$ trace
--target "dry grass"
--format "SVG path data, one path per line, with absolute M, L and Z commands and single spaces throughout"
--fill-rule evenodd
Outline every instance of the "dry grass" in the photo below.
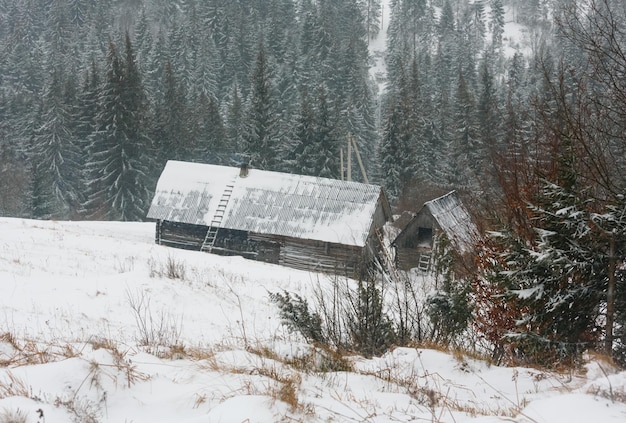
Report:
M 298 394 L 298 391 L 302 381 L 299 375 L 295 375 L 294 377 L 283 378 L 276 382 L 279 382 L 277 387 L 268 389 L 268 394 L 273 398 L 289 405 L 292 411 L 301 410 Z
M 610 356 L 604 353 L 596 352 L 589 352 L 586 360 L 595 363 L 605 377 L 606 385 L 600 385 L 595 383 L 591 384 L 586 393 L 588 393 L 609 399 L 614 402 L 626 403 L 626 388 L 622 387 L 618 388 L 612 386 L 610 375 L 616 374 L 620 371 L 619 367 Z
M 15 352 L 15 354 L 11 356 L 7 356 L 4 358 L 0 359 L 0 367 L 7 367 L 15 365 L 16 361 L 18 361 L 19 356 L 19 352 L 21 348 L 18 343 L 16 338 L 13 333 L 9 332 L 4 333 L 0 334 L 0 342 L 6 343 L 10 345 Z
M 193 408 L 196 409 L 202 405 L 202 404 L 206 403 L 207 399 L 207 395 L 205 394 L 198 394 L 196 393 L 195 395 L 196 397 L 194 401 L 194 405 Z
M 26 365 L 43 364 L 69 358 L 80 356 L 80 351 L 77 351 L 70 343 L 45 343 L 28 340 L 19 340 L 17 336 L 11 332 L 5 332 L 0 335 L 0 341 L 9 344 L 14 351 L 12 355 L 5 355 L 0 361 L 0 367 L 17 367 Z
M 99 423 L 99 405 L 92 402 L 81 398 L 77 395 L 79 387 L 75 393 L 69 398 L 62 398 L 57 396 L 53 404 L 58 407 L 63 407 L 76 416 L 76 421 L 87 423 Z M 6 372 L 6 380 L 0 380 L 0 399 L 12 397 L 22 397 L 40 401 L 42 400 L 32 394 L 32 390 L 27 383 L 10 372 Z M 0 422 L 5 423 L 25 423 L 27 415 L 19 410 L 6 410 L 0 414 Z
M 183 359 L 188 356 L 185 346 L 181 344 L 175 344 L 166 349 L 161 355 L 161 358 L 164 358 L 172 360 L 179 360 Z
M 28 384 L 18 377 L 13 374 L 12 372 L 8 371 L 4 380 L 0 380 L 0 399 L 11 397 L 19 397 L 32 398 L 31 389 Z
M 100 349 L 104 349 L 108 351 L 113 359 L 113 364 L 98 363 L 94 361 L 90 362 L 90 371 L 86 379 L 90 377 L 90 386 L 100 387 L 100 370 L 103 368 L 112 368 L 118 371 L 123 376 L 124 384 L 129 388 L 137 382 L 149 380 L 150 376 L 139 371 L 127 356 L 129 351 L 127 350 L 121 350 L 115 342 L 106 338 L 95 338 L 89 341 L 94 350 Z M 116 384 L 120 381 L 118 375 L 114 373 L 109 375 Z
M 215 349 L 211 348 L 193 347 L 185 348 L 186 357 L 199 362 L 202 361 L 215 361 Z
M 100 337 L 94 337 L 89 339 L 88 344 L 90 344 L 94 350 L 103 349 L 111 351 L 113 350 L 117 350 L 117 344 L 112 340 L 108 338 Z
M 14 347 L 12 348 L 18 349 L 18 343 L 15 335 L 11 332 L 5 332 L 1 334 L 0 335 L 0 342 L 5 342 Z
M 135 269 L 135 256 L 130 256 L 122 259 L 115 257 L 115 261 L 114 266 L 117 272 L 121 274 L 131 272 Z
M 93 350 L 103 349 L 107 351 L 111 354 L 114 359 L 116 363 L 125 361 L 129 350 L 124 351 L 120 350 L 119 345 L 114 341 L 107 338 L 99 337 L 90 339 L 88 343 L 92 346 Z
M 467 360 L 468 358 L 474 360 L 483 362 L 490 366 L 495 364 L 490 356 L 476 351 L 472 351 L 465 349 L 442 344 L 430 341 L 422 341 L 418 343 L 411 343 L 407 346 L 411 348 L 433 350 L 452 355 L 457 361 L 461 363 Z
M 0 413 L 0 422 L 5 423 L 27 423 L 27 413 L 19 409 L 12 410 L 14 409 L 3 409 Z
M 186 264 L 183 262 L 170 255 L 167 259 L 165 263 L 159 263 L 153 258 L 149 259 L 148 265 L 150 270 L 148 275 L 152 278 L 165 278 L 182 280 L 186 280 L 187 271 Z
M 142 291 L 138 291 L 134 293 L 127 291 L 127 300 L 133 312 L 138 333 L 137 338 L 138 344 L 148 348 L 148 352 L 159 355 L 163 349 L 170 349 L 173 347 L 181 348 L 182 344 L 181 340 L 182 326 L 182 317 L 174 315 L 164 309 L 156 313 L 152 310 L 149 297 Z
M 410 373 L 406 373 L 395 367 L 391 367 L 374 372 L 359 372 L 364 375 L 375 377 L 385 382 L 387 391 L 404 393 L 410 396 L 430 411 L 433 423 L 443 421 L 446 416 L 452 416 L 460 412 L 472 417 L 487 416 L 516 417 L 527 404 L 524 398 L 519 401 L 509 400 L 510 406 L 490 407 L 486 404 L 473 403 L 456 399 L 456 395 L 451 395 L 454 390 L 471 390 L 463 386 L 451 386 L 449 381 L 438 373 L 429 371 L 419 372 L 415 369 Z M 460 354 L 454 358 L 462 364 L 460 370 L 464 369 L 466 358 L 465 354 Z M 506 398 L 506 394 L 496 391 L 501 398 Z M 421 368 L 425 368 L 422 362 Z
M 298 393 L 302 382 L 302 378 L 299 371 L 293 368 L 288 360 L 283 359 L 269 348 L 260 345 L 256 347 L 248 347 L 246 351 L 258 358 L 258 363 L 251 365 L 250 361 L 240 366 L 222 363 L 218 361 L 214 350 L 198 349 L 192 349 L 188 350 L 188 356 L 200 361 L 199 368 L 203 370 L 244 376 L 240 388 L 226 395 L 228 397 L 241 394 L 242 389 L 248 395 L 265 395 L 275 400 L 288 404 L 292 412 L 305 411 L 306 407 L 300 403 Z M 196 394 L 195 407 L 199 406 L 207 400 L 206 394 Z
M 100 423 L 101 405 L 82 397 L 73 396 L 72 398 L 68 399 L 57 397 L 54 402 L 55 407 L 62 407 L 75 416 L 74 421 L 84 423 Z

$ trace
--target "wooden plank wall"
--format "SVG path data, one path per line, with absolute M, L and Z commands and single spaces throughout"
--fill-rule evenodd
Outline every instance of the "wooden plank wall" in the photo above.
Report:
M 346 274 L 352 276 L 357 270 L 361 263 L 362 253 L 362 248 L 335 244 L 331 244 L 312 241 L 288 240 L 283 245 L 281 249 L 280 264 L 294 268 L 310 271 L 315 271 L 342 275 Z
M 268 235 L 254 234 L 248 233 L 248 239 L 253 242 L 254 242 L 257 253 L 256 260 L 275 264 L 279 264 L 280 251 L 281 247 L 278 237 Z
M 318 241 L 260 234 L 249 234 L 250 239 L 258 242 L 262 245 L 276 245 L 280 248 L 271 252 L 279 252 L 278 261 L 271 261 L 287 267 L 308 271 L 316 271 L 328 273 L 353 276 L 359 270 L 362 263 L 362 248 Z
M 416 249 L 408 248 L 404 248 L 398 247 L 396 250 L 396 265 L 399 270 L 407 271 L 413 268 L 417 268 L 419 264 L 419 260 L 420 254 Z
M 167 221 L 157 221 L 157 242 L 161 245 L 190 250 L 200 250 L 205 238 L 208 229 L 206 226 L 186 224 Z
M 240 255 L 247 258 L 265 262 L 278 264 L 297 269 L 308 271 L 315 271 L 352 277 L 358 274 L 366 265 L 365 261 L 370 258 L 363 248 L 311 240 L 269 235 L 247 233 L 248 242 L 240 244 L 247 245 L 248 251 L 239 251 L 237 246 L 241 243 L 229 243 L 229 248 L 225 248 L 220 242 L 216 242 L 213 252 L 220 255 Z M 157 221 L 156 240 L 160 245 L 199 251 L 202 245 L 207 231 L 207 226 L 194 225 L 165 221 Z

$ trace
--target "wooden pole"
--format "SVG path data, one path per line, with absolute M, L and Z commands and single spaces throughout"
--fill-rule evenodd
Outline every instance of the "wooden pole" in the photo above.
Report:
M 341 181 L 344 181 L 344 161 L 343 152 L 343 148 L 340 148 L 340 165 Z
M 348 134 L 348 138 L 347 140 L 348 144 L 347 149 L 347 181 L 352 181 L 351 174 L 351 161 L 352 151 L 351 134 Z
M 351 135 L 350 137 L 352 141 L 356 155 L 359 166 L 365 183 L 367 184 L 369 183 L 365 170 L 364 166 L 362 162 L 358 148 L 356 142 L 355 137 Z

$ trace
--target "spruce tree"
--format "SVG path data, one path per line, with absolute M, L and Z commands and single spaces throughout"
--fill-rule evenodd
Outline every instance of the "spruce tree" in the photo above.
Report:
M 379 157 L 381 173 L 381 182 L 389 199 L 392 203 L 396 202 L 402 193 L 403 183 L 402 178 L 404 171 L 401 158 L 406 157 L 406 145 L 403 144 L 401 130 L 401 112 L 397 105 L 393 105 L 391 110 L 385 114 L 384 122 L 383 137 L 379 146 L 378 157 Z
M 311 159 L 308 155 L 314 149 L 315 137 L 315 113 L 313 108 L 312 101 L 309 96 L 308 91 L 305 86 L 302 90 L 300 97 L 299 111 L 298 113 L 295 132 L 295 138 L 290 151 L 285 158 L 293 173 L 308 175 L 315 175 L 315 170 L 312 164 Z
M 91 63 L 90 69 L 86 70 L 81 90 L 78 94 L 77 103 L 74 112 L 74 136 L 79 153 L 78 161 L 80 170 L 80 176 L 78 182 L 78 190 L 81 194 L 80 200 L 81 202 L 78 212 L 82 215 L 85 211 L 83 206 L 86 200 L 85 196 L 89 191 L 87 164 L 89 160 L 89 151 L 92 137 L 97 125 L 96 121 L 98 113 L 101 82 L 98 68 L 94 59 Z
M 247 126 L 244 133 L 245 153 L 250 155 L 253 166 L 262 169 L 275 170 L 279 164 L 280 160 L 278 156 L 279 147 L 278 128 L 276 116 L 275 100 L 270 70 L 268 66 L 265 49 L 262 42 L 260 42 L 254 71 L 251 78 L 251 92 L 246 112 Z
M 489 28 L 493 37 L 491 41 L 493 50 L 502 48 L 502 41 L 504 30 L 504 8 L 502 0 L 490 0 L 490 7 L 491 9 L 489 19 Z
M 384 123 L 383 134 L 378 153 L 380 164 L 382 181 L 387 193 L 392 200 L 398 200 L 410 183 L 418 177 L 418 163 L 421 159 L 428 160 L 428 152 L 418 148 L 418 143 L 422 141 L 420 135 L 420 124 L 424 122 L 420 113 L 423 112 L 421 94 L 416 64 L 414 61 L 410 75 L 406 75 L 403 67 L 400 67 L 400 74 L 396 91 L 389 98 L 386 112 L 384 116 Z
M 483 175 L 491 173 L 489 168 L 488 168 L 490 153 L 499 149 L 499 141 L 501 138 L 500 130 L 501 126 L 500 107 L 497 95 L 497 90 L 489 62 L 489 56 L 483 60 L 480 70 L 480 83 L 477 110 L 478 125 L 481 136 L 481 143 L 477 144 L 474 153 L 475 169 Z
M 340 178 L 339 159 L 339 150 L 334 133 L 334 122 L 331 113 L 331 107 L 326 96 L 326 90 L 323 85 L 318 89 L 315 106 L 308 110 L 306 109 L 307 105 L 305 104 L 304 114 L 301 118 L 299 130 L 303 147 L 302 152 L 298 160 L 303 173 L 314 176 L 338 179 Z
M 349 310 L 346 317 L 346 324 L 350 337 L 350 346 L 356 351 L 366 357 L 370 357 L 382 354 L 391 346 L 395 339 L 395 333 L 391 321 L 385 312 L 382 293 L 374 280 L 368 280 L 364 281 L 358 281 L 356 292 L 351 293 Z
M 231 87 L 231 92 L 226 102 L 227 106 L 225 124 L 226 142 L 228 146 L 227 149 L 237 153 L 243 153 L 245 146 L 243 135 L 244 133 L 244 105 L 242 100 L 240 91 L 236 83 Z
M 87 167 L 90 180 L 90 190 L 89 197 L 85 205 L 89 218 L 127 221 L 144 219 L 148 207 L 150 194 L 148 188 L 148 167 L 150 163 L 144 117 L 145 103 L 141 79 L 136 65 L 129 36 L 125 36 L 125 57 L 120 57 L 113 42 L 109 42 L 109 54 L 107 60 L 107 74 L 101 90 L 97 120 L 98 124 L 96 132 L 92 136 Z
M 378 34 L 381 28 L 381 0 L 365 0 L 361 6 L 364 10 L 365 21 L 367 32 L 369 39 L 374 39 Z
M 79 28 L 83 26 L 87 21 L 90 10 L 90 6 L 88 0 L 68 0 L 68 18 L 71 24 Z
M 165 67 L 163 86 L 163 98 L 156 106 L 154 114 L 154 127 L 151 137 L 154 141 L 158 163 L 157 167 L 160 171 L 168 160 L 191 160 L 193 147 L 190 136 L 190 124 L 189 113 L 184 86 L 177 80 L 171 62 L 166 62 Z
M 459 72 L 458 86 L 456 94 L 455 109 L 455 118 L 454 122 L 455 132 L 449 156 L 452 163 L 450 178 L 450 182 L 452 186 L 463 187 L 475 187 L 478 183 L 477 177 L 479 176 L 480 164 L 483 160 L 482 153 L 479 143 L 479 131 L 475 113 L 475 100 L 462 72 Z
M 80 182 L 79 153 L 72 129 L 73 121 L 71 104 L 67 104 L 64 91 L 65 87 L 62 74 L 56 69 L 51 73 L 50 81 L 43 96 L 40 115 L 32 141 L 29 155 L 32 163 L 33 181 L 33 216 L 37 218 L 46 218 L 68 219 L 77 207 L 79 195 L 78 184 Z
M 202 93 L 196 102 L 197 107 L 191 114 L 193 120 L 191 125 L 193 129 L 194 148 L 192 157 L 189 160 L 193 161 L 214 163 L 227 165 L 230 155 L 237 152 L 236 144 L 231 144 L 228 142 L 226 129 L 216 101 L 213 97 L 208 97 Z
M 535 362 L 548 365 L 559 362 L 577 360 L 586 349 L 596 348 L 600 332 L 597 322 L 600 314 L 600 299 L 606 283 L 608 264 L 606 254 L 598 254 L 600 246 L 598 236 L 591 227 L 592 222 L 588 207 L 582 199 L 571 190 L 575 187 L 569 182 L 563 181 L 563 186 L 546 181 L 532 210 L 536 234 L 528 248 L 511 248 L 522 243 L 518 240 L 505 237 L 507 252 L 504 258 L 508 266 L 499 276 L 498 281 L 522 312 L 514 331 L 516 335 L 509 337 L 519 355 Z
M 449 155 L 452 150 L 454 128 L 453 103 L 453 89 L 456 79 L 456 69 L 458 69 L 457 57 L 457 34 L 454 13 L 449 1 L 445 0 L 438 24 L 438 42 L 434 65 L 438 69 L 435 77 L 434 98 L 434 106 L 437 112 L 433 120 L 435 135 L 432 139 L 435 141 L 434 150 L 443 159 L 436 162 L 432 174 L 441 186 L 445 186 L 449 183 L 451 174 L 454 170 L 452 161 Z

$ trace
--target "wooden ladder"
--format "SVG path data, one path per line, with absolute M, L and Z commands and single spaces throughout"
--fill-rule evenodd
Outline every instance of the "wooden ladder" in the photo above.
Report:
M 396 267 L 391 253 L 384 243 L 384 237 L 380 228 L 376 228 L 375 231 L 378 238 L 382 253 L 384 263 L 387 269 L 393 280 L 397 281 L 398 279 L 399 281 Z
M 431 262 L 432 254 L 431 252 L 421 252 L 420 255 L 418 263 L 418 269 L 425 272 L 429 271 Z
M 229 201 L 234 187 L 234 183 L 227 185 L 220 199 L 214 216 L 211 222 L 200 250 L 206 252 L 211 252 L 216 242 L 217 234 L 224 216 Z

